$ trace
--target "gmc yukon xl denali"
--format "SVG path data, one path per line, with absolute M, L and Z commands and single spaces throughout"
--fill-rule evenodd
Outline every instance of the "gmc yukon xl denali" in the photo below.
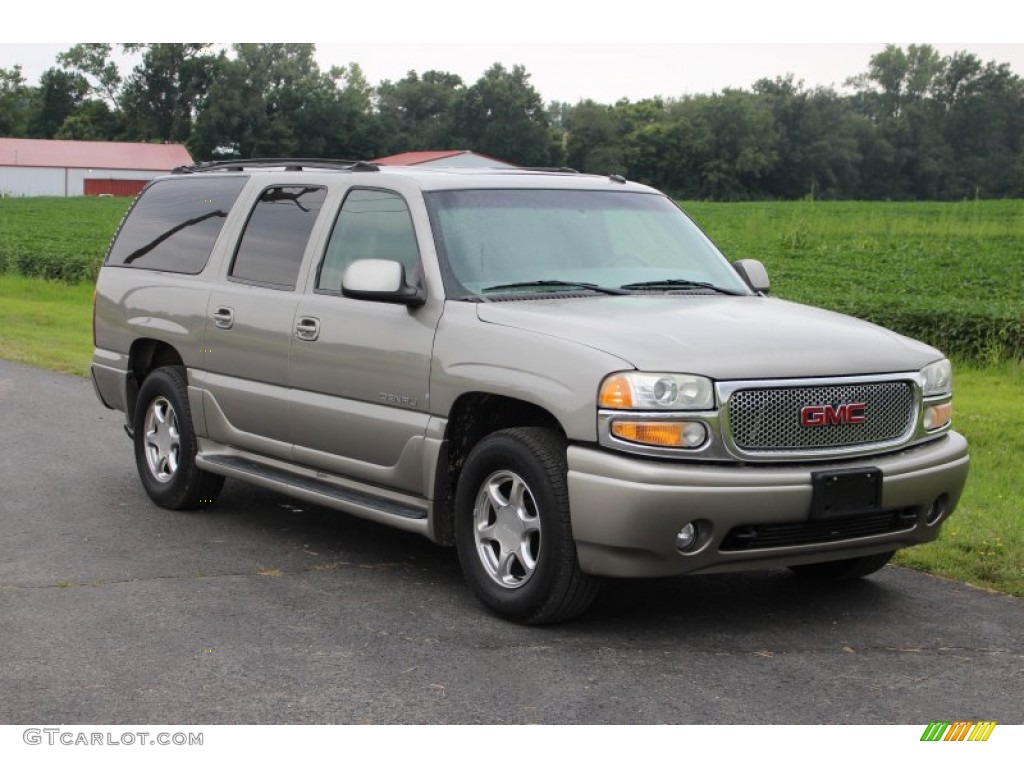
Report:
M 648 577 L 782 567 L 815 579 L 855 579 L 882 568 L 897 549 L 933 540 L 958 501 L 968 473 L 968 446 L 951 427 L 952 368 L 940 351 L 860 320 L 772 298 L 765 269 L 753 259 L 731 263 L 665 194 L 623 179 L 557 171 L 388 168 L 361 162 L 268 159 L 184 167 L 147 185 L 124 218 L 97 279 L 92 378 L 101 403 L 124 412 L 142 486 L 156 504 L 175 510 L 212 505 L 227 476 L 454 545 L 469 585 L 484 604 L 505 617 L 528 624 L 564 620 L 586 610 L 602 577 Z

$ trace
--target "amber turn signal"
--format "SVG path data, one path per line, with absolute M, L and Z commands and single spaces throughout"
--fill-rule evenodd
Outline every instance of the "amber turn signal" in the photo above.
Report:
M 632 408 L 634 404 L 631 386 L 626 377 L 621 375 L 617 375 L 608 378 L 602 384 L 598 400 L 601 407 L 612 409 L 625 409 Z
M 636 443 L 661 447 L 684 448 L 697 448 L 705 442 L 707 433 L 704 425 L 697 422 L 673 421 L 669 422 L 631 421 L 616 420 L 611 426 L 611 433 L 621 439 Z
M 924 428 L 929 431 L 941 428 L 945 426 L 951 422 L 952 412 L 952 402 L 947 402 L 929 406 L 925 409 L 924 422 Z

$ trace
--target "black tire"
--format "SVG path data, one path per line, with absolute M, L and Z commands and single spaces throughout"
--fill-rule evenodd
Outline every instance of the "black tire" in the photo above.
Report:
M 150 372 L 140 389 L 133 421 L 135 457 L 140 480 L 150 498 L 161 507 L 177 510 L 193 510 L 212 504 L 222 487 L 225 478 L 196 468 L 195 461 L 197 446 L 187 395 L 187 382 L 184 370 L 178 367 L 163 367 Z
M 455 540 L 464 576 L 478 598 L 499 615 L 522 623 L 539 624 L 563 621 L 583 613 L 596 596 L 600 580 L 580 571 L 570 521 L 565 441 L 552 431 L 539 428 L 515 428 L 498 431 L 481 440 L 470 453 L 462 469 L 455 495 Z M 518 542 L 515 550 L 508 544 Z
M 896 552 L 892 551 L 878 554 L 843 560 L 793 566 L 789 567 L 795 574 L 804 579 L 820 581 L 835 581 L 850 580 L 864 577 L 876 572 L 885 566 L 891 559 Z

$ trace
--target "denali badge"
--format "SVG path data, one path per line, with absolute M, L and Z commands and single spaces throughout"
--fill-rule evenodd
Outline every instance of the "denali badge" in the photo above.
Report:
M 801 408 L 800 413 L 801 426 L 810 427 L 845 424 L 857 424 L 866 422 L 866 403 L 851 403 L 836 405 L 812 405 Z

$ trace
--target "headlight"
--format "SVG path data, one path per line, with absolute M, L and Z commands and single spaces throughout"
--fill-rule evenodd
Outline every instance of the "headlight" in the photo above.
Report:
M 921 370 L 922 379 L 923 397 L 929 397 L 947 395 L 952 393 L 952 368 L 949 360 L 944 359 L 927 366 Z
M 704 377 L 684 374 L 627 372 L 610 375 L 603 381 L 599 393 L 598 402 L 601 408 L 623 410 L 710 410 L 715 406 L 714 390 L 710 379 Z

